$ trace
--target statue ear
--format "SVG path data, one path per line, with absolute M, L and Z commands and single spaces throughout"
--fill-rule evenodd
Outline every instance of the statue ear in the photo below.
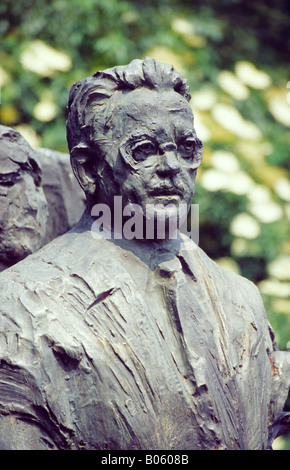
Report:
M 96 165 L 96 154 L 92 155 L 92 153 L 86 145 L 81 143 L 73 148 L 70 155 L 72 170 L 80 185 L 86 194 L 91 196 L 95 193 L 96 187 L 96 178 L 97 174 Z

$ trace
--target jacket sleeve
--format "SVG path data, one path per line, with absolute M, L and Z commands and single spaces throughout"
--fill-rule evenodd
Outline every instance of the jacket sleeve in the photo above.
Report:
M 9 363 L 2 359 L 0 365 L 0 450 L 36 450 L 57 449 L 58 447 L 54 441 L 55 435 L 51 421 L 45 410 L 44 404 L 42 403 L 33 378 L 30 373 L 24 369 L 14 364 Z

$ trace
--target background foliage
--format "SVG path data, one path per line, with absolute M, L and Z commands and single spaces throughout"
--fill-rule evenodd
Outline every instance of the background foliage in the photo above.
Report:
M 289 0 L 267 0 L 251 2 L 244 0 L 159 0 L 127 1 L 119 0 L 2 0 L 0 6 L 0 72 L 1 94 L 0 123 L 18 128 L 33 146 L 42 146 L 67 152 L 65 125 L 68 93 L 72 84 L 98 70 L 149 56 L 174 65 L 187 79 L 192 91 L 192 104 L 196 117 L 196 129 L 205 146 L 203 166 L 199 173 L 194 202 L 200 204 L 200 246 L 218 263 L 247 277 L 257 284 L 262 294 L 270 321 L 276 332 L 276 339 L 281 349 L 290 349 L 290 242 L 289 221 L 290 217 L 289 148 L 290 106 L 289 57 Z M 289 448 L 288 440 L 281 438 L 277 445 Z

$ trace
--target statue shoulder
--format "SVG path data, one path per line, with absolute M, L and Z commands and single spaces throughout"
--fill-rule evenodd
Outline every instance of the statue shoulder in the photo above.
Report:
M 208 286 L 209 295 L 217 297 L 223 306 L 229 313 L 230 316 L 235 315 L 243 316 L 253 319 L 253 323 L 261 327 L 265 334 L 268 329 L 268 320 L 263 301 L 258 288 L 252 281 L 239 274 L 226 269 L 222 267 L 216 262 L 211 259 L 201 248 L 197 247 L 195 250 L 186 252 L 187 259 L 192 263 L 194 272 L 199 279 L 201 284 Z
M 185 253 L 186 258 L 193 264 L 197 273 L 201 272 L 204 279 L 209 278 L 215 285 L 218 290 L 230 293 L 232 295 L 243 296 L 248 300 L 251 298 L 253 302 L 260 304 L 262 301 L 261 296 L 257 287 L 252 281 L 237 273 L 226 269 L 213 260 L 197 245 L 193 245 L 194 249 L 190 250 L 188 249 Z
M 40 250 L 14 266 L 4 271 L 0 275 L 0 359 L 14 360 L 15 364 L 22 363 L 24 356 L 27 363 L 33 364 L 35 354 L 40 351 L 45 341 L 56 350 L 66 351 L 74 360 L 80 357 L 79 346 L 74 338 L 74 327 L 78 323 L 78 330 L 83 332 L 84 337 L 88 336 L 87 324 L 84 320 L 84 314 L 107 291 L 111 292 L 115 285 L 113 270 L 117 266 L 115 261 L 110 255 L 108 241 L 93 240 L 90 234 L 82 233 L 68 233 L 51 242 Z

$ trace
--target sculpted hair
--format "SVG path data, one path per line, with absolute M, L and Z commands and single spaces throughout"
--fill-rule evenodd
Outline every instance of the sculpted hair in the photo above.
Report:
M 33 178 L 36 186 L 40 186 L 41 182 L 41 169 L 36 159 L 34 151 L 24 137 L 15 129 L 0 125 L 0 183 L 6 185 L 10 186 L 17 182 L 23 172 L 29 173 Z
M 89 149 L 91 140 L 93 136 L 93 123 L 98 128 L 99 124 L 100 133 L 105 124 L 105 109 L 110 98 L 117 92 L 133 90 L 139 88 L 144 88 L 160 90 L 172 90 L 184 97 L 186 101 L 190 101 L 191 97 L 189 92 L 189 88 L 186 84 L 186 80 L 170 65 L 161 63 L 152 58 L 146 58 L 144 61 L 136 59 L 126 66 L 118 66 L 102 71 L 98 71 L 91 76 L 74 84 L 70 91 L 68 105 L 67 134 L 68 147 L 71 154 L 79 150 Z

